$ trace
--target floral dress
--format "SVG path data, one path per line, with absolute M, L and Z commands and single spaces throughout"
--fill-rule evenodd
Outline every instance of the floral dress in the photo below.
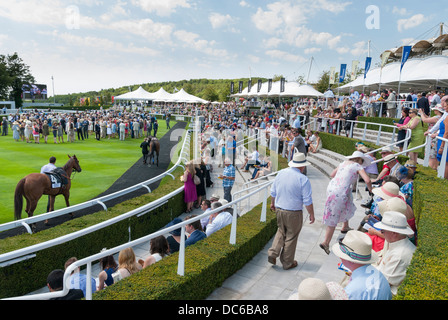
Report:
M 356 207 L 353 201 L 352 190 L 352 186 L 357 180 L 359 170 L 363 170 L 363 167 L 358 163 L 350 161 L 344 161 L 339 167 L 336 175 L 330 182 L 327 188 L 327 200 L 326 200 L 323 218 L 323 223 L 328 226 L 335 227 L 338 223 L 347 221 L 355 215 Z

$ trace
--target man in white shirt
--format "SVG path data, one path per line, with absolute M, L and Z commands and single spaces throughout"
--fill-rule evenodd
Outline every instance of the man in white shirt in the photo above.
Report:
M 207 237 L 208 237 L 215 232 L 219 230 L 232 223 L 232 215 L 228 212 L 223 210 L 211 215 L 210 216 L 210 220 L 211 222 L 207 225 L 206 229 L 206 233 Z M 212 205 L 211 210 L 217 209 L 223 205 L 219 202 L 213 202 Z
M 416 248 L 415 246 L 408 237 L 414 235 L 414 231 L 409 226 L 406 219 L 406 216 L 400 212 L 393 211 L 389 211 L 384 213 L 382 220 L 374 225 L 375 228 L 380 229 L 385 238 L 385 242 L 383 250 L 379 254 L 379 260 L 373 265 L 385 276 L 389 283 L 393 295 L 396 295 L 399 286 L 405 278 L 407 269 L 411 261 Z

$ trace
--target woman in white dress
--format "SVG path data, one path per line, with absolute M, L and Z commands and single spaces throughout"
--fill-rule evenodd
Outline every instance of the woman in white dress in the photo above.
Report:
M 141 258 L 138 262 L 145 268 L 159 261 L 164 257 L 169 254 L 169 245 L 167 240 L 164 235 L 151 239 L 150 244 L 150 251 L 151 255 L 145 259 L 145 261 L 144 262 Z
M 346 158 L 347 160 L 340 164 L 332 173 L 330 182 L 327 188 L 327 198 L 324 211 L 323 222 L 327 227 L 324 241 L 319 246 L 328 254 L 330 253 L 329 246 L 336 227 L 338 223 L 342 222 L 343 226 L 341 232 L 345 233 L 349 231 L 349 220 L 353 217 L 356 210 L 356 206 L 353 202 L 352 189 L 352 185 L 357 182 L 358 173 L 367 185 L 369 192 L 373 191 L 370 179 L 363 168 L 370 166 L 371 160 L 359 151 L 355 151 L 352 155 Z

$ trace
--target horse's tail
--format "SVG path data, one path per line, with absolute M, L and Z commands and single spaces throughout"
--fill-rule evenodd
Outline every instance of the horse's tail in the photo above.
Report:
M 23 200 L 24 190 L 25 178 L 24 178 L 19 181 L 19 182 L 16 187 L 15 191 L 14 200 L 14 214 L 15 220 L 20 220 L 23 206 Z

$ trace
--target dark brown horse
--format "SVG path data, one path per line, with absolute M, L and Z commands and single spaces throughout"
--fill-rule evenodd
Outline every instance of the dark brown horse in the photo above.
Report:
M 72 157 L 68 155 L 69 159 L 62 169 L 62 176 L 68 181 L 66 185 L 58 188 L 52 188 L 52 183 L 48 175 L 44 173 L 32 173 L 20 180 L 15 189 L 14 204 L 14 215 L 16 220 L 22 219 L 21 218 L 23 203 L 23 196 L 26 200 L 26 206 L 25 211 L 28 215 L 28 217 L 32 217 L 36 208 L 38 201 L 44 194 L 50 196 L 49 211 L 53 211 L 54 207 L 55 197 L 60 194 L 64 194 L 65 201 L 68 208 L 69 204 L 69 200 L 71 183 L 71 177 L 73 170 L 81 173 L 81 168 L 78 160 L 75 155 Z
M 150 140 L 149 141 L 150 144 L 149 149 L 149 162 L 150 166 L 154 161 L 154 157 L 157 156 L 156 162 L 158 167 L 159 165 L 159 159 L 160 145 L 159 140 L 155 137 L 149 137 Z

